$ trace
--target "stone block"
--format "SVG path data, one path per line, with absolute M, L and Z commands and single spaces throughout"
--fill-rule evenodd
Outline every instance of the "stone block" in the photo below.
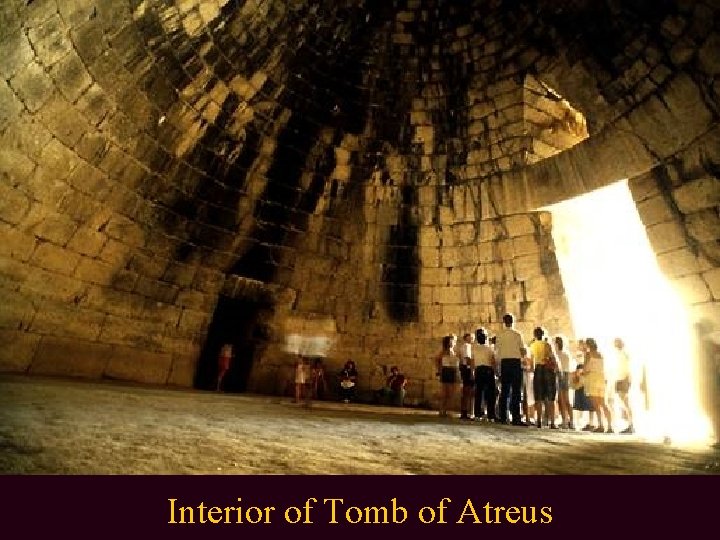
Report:
M 673 221 L 650 226 L 647 229 L 648 238 L 654 251 L 659 254 L 686 246 L 686 240 L 683 230 L 677 222 Z
M 421 282 L 423 285 L 438 286 L 444 286 L 448 284 L 448 269 L 442 267 L 440 268 L 422 268 L 421 275 Z
M 168 385 L 190 388 L 193 388 L 195 373 L 197 368 L 198 356 L 175 354 L 172 357 L 172 363 L 170 373 L 167 380 Z
M 483 242 L 478 245 L 478 261 L 481 263 L 492 263 L 495 259 L 495 244 L 492 242 Z
M 99 341 L 114 344 L 127 346 L 145 350 L 158 350 L 160 346 L 166 327 L 162 324 L 135 320 L 112 316 L 108 316 L 103 326 L 100 336 Z
M 0 80 L 0 131 L 3 131 L 19 117 L 23 111 L 23 105 L 13 91 L 8 85 L 6 81 Z
M 75 271 L 75 277 L 82 281 L 107 286 L 111 285 L 115 271 L 115 267 L 102 261 L 86 257 L 82 257 Z
M 115 347 L 103 375 L 108 378 L 151 384 L 165 384 L 170 376 L 172 361 L 172 355 L 165 353 L 156 353 L 128 347 Z
M 186 331 L 190 330 L 191 331 L 200 333 L 205 331 L 209 322 L 209 315 L 205 312 L 188 309 L 184 309 L 182 312 L 179 323 L 179 328 Z
M 443 306 L 439 305 L 421 305 L 419 308 L 420 321 L 427 323 L 439 323 L 442 321 L 443 313 Z
M 107 239 L 105 235 L 94 229 L 84 228 L 78 228 L 70 240 L 67 245 L 68 249 L 72 250 L 82 255 L 90 257 L 95 257 L 100 254 Z
M 79 339 L 95 340 L 100 333 L 105 318 L 105 314 L 73 306 L 72 307 L 45 302 L 40 308 L 34 318 L 30 327 L 31 331 L 38 334 L 80 338 Z
M 130 252 L 131 248 L 123 242 L 113 239 L 107 239 L 106 243 L 103 246 L 99 254 L 99 258 L 104 261 L 112 264 L 119 265 L 125 263 L 130 256 Z
M 527 235 L 523 236 L 520 236 L 513 238 L 513 252 L 515 257 L 533 254 L 540 252 L 540 247 L 536 238 L 534 235 Z
M 38 308 L 37 302 L 31 297 L 21 292 L 4 289 L 0 289 L 0 305 L 2 305 L 2 309 L 0 309 L 0 328 L 17 330 L 29 328 Z M 4 275 L 4 259 L 0 258 L 0 275 Z
M 440 266 L 440 250 L 435 247 L 420 247 L 420 261 L 422 266 L 427 267 L 431 267 L 435 268 Z
M 701 69 L 710 76 L 716 76 L 720 74 L 720 34 L 713 32 L 707 38 L 698 51 L 698 62 Z
M 513 238 L 518 236 L 531 235 L 535 234 L 535 225 L 530 215 L 528 214 L 520 214 L 507 217 L 502 220 L 503 225 L 506 230 L 509 237 Z
M 516 280 L 521 281 L 526 281 L 534 277 L 543 275 L 543 271 L 542 267 L 540 253 L 516 257 L 512 262 L 513 273 Z
M 422 247 L 437 247 L 441 244 L 439 240 L 440 236 L 436 227 L 432 226 L 424 226 L 419 228 L 419 245 Z
M 451 268 L 455 267 L 460 266 L 461 260 L 461 252 L 462 248 L 450 246 L 442 247 L 439 249 L 441 257 L 441 263 L 443 267 L 447 268 Z
M 658 266 L 665 276 L 670 277 L 678 277 L 690 274 L 697 274 L 700 270 L 697 257 L 687 248 L 680 249 L 664 253 L 657 256 Z
M 694 180 L 683 185 L 673 191 L 673 196 L 679 209 L 686 214 L 690 214 L 708 208 L 720 206 L 720 179 L 713 177 L 705 177 Z
M 52 82 L 45 72 L 42 66 L 35 62 L 32 62 L 19 71 L 10 81 L 10 85 L 18 97 L 29 111 L 33 113 L 37 112 L 51 96 L 53 92 L 53 87 Z
M 41 340 L 30 367 L 30 373 L 34 374 L 91 378 L 101 378 L 113 350 L 112 346 L 105 344 L 71 338 L 48 336 L 44 336 Z
M 0 40 L 0 51 L 4 51 L 0 58 L 0 77 L 7 80 L 11 78 L 22 68 L 30 63 L 34 57 L 34 52 L 29 42 L 25 33 L 18 28 L 17 30 L 10 32 L 4 40 Z
M 657 195 L 642 201 L 637 204 L 637 209 L 643 224 L 647 227 L 661 223 L 672 221 L 674 215 L 664 196 Z
M 463 288 L 458 286 L 448 286 L 444 287 L 437 287 L 433 289 L 433 302 L 439 304 L 460 304 L 465 302 L 463 291 Z
M 85 133 L 90 130 L 90 126 L 83 115 L 72 105 L 66 100 L 58 96 L 49 99 L 41 108 L 40 113 L 43 123 L 48 129 L 52 133 L 65 145 L 69 147 L 74 147 Z
M 628 182 L 628 186 L 635 202 L 637 203 L 660 193 L 656 180 L 652 172 L 651 172 L 632 178 Z
M 38 25 L 30 28 L 28 32 L 28 37 L 39 60 L 47 67 L 55 63 L 69 53 L 72 49 L 73 45 L 67 35 L 67 28 L 58 13 Z
M 44 296 L 66 302 L 76 302 L 83 295 L 86 285 L 75 278 L 62 275 L 42 269 L 33 267 L 27 270 L 27 278 L 21 288 L 21 293 Z
M 446 324 L 449 323 L 456 323 L 465 322 L 468 317 L 468 307 L 464 305 L 443 305 L 442 307 L 443 313 L 442 318 L 442 322 Z M 457 333 L 457 328 L 453 331 Z
M 14 330 L 0 330 L 0 372 L 26 372 L 30 365 L 33 357 L 40 341 L 40 336 L 32 333 Z
M 89 88 L 93 81 L 77 54 L 71 53 L 62 59 L 53 66 L 50 71 L 51 76 L 54 80 L 60 92 L 68 102 L 73 103 Z
M 9 186 L 3 182 L 0 182 L 0 219 L 11 224 L 17 224 L 23 219 L 30 209 L 31 204 L 29 198 L 22 192 Z M 3 162 L 5 154 L 0 151 L 0 171 L 5 166 Z
M 72 275 L 80 259 L 78 254 L 48 242 L 43 242 L 38 246 L 33 255 L 30 263 L 41 268 L 66 275 Z
M 715 209 L 707 209 L 702 211 L 690 214 L 685 217 L 685 225 L 688 232 L 695 239 L 702 243 L 714 241 L 720 238 L 720 217 Z
M 2 242 L 0 242 L 0 255 L 7 256 L 20 261 L 25 261 L 29 260 L 35 248 L 37 241 L 35 237 L 5 223 L 0 222 L 0 238 L 2 238 Z
M 705 282 L 699 275 L 691 275 L 671 280 L 671 283 L 679 293 L 682 300 L 688 304 L 696 304 L 706 302 L 711 300 L 711 294 Z
M 720 268 L 715 268 L 711 270 L 702 274 L 703 279 L 712 293 L 713 299 L 720 300 Z
M 715 301 L 707 302 L 706 303 L 696 304 L 691 307 L 689 312 L 691 317 L 694 322 L 702 322 L 709 323 L 716 329 L 720 328 L 720 302 Z

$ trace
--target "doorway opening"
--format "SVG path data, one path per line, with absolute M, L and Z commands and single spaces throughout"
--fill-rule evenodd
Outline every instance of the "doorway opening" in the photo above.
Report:
M 682 443 L 705 442 L 712 432 L 709 421 L 700 404 L 697 355 L 694 346 L 692 323 L 682 299 L 661 272 L 627 184 L 625 180 L 576 198 L 543 208 L 551 213 L 556 254 L 577 339 L 594 336 L 604 357 L 608 390 L 606 396 L 614 396 L 614 375 L 617 363 L 613 342 L 616 337 L 622 338 L 631 361 L 632 383 L 630 394 L 637 432 L 642 435 Z M 640 388 L 644 376 L 647 392 L 643 393 Z
M 228 370 L 221 382 L 221 390 L 234 393 L 243 392 L 247 390 L 255 356 L 259 347 L 263 346 L 268 339 L 263 333 L 260 321 L 262 312 L 269 307 L 266 302 L 244 298 L 232 298 L 220 295 L 208 332 L 207 338 L 199 360 L 195 378 L 195 387 L 199 389 L 212 390 L 216 389 L 218 382 L 219 365 L 218 361 L 221 349 L 226 344 L 232 345 L 233 357 Z

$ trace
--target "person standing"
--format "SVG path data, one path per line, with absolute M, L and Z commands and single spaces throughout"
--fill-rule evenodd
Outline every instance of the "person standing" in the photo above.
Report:
M 622 434 L 630 434 L 634 433 L 633 415 L 629 400 L 629 392 L 631 385 L 631 377 L 630 360 L 624 346 L 624 341 L 620 338 L 615 338 L 614 343 L 617 356 L 617 373 L 615 385 L 615 391 L 620 399 L 624 415 L 628 422 L 627 428 L 621 431 Z
M 358 372 L 354 361 L 348 360 L 340 373 L 340 389 L 341 397 L 344 403 L 348 403 L 355 398 L 355 393 L 358 376 Z
M 461 352 L 460 372 L 462 383 L 461 408 L 461 419 L 468 420 L 472 419 L 471 413 L 474 411 L 473 403 L 473 399 L 475 391 L 475 382 L 474 378 L 475 372 L 475 363 L 473 357 L 473 349 L 472 345 L 473 337 L 470 333 L 466 333 L 463 337 L 463 342 Z
M 454 341 L 453 336 L 449 335 L 442 338 L 442 351 L 435 359 L 438 375 L 442 384 L 442 390 L 441 403 L 439 413 L 443 417 L 448 416 L 448 408 L 453 397 L 459 378 L 459 359 L 456 355 L 454 349 Z
M 225 343 L 221 348 L 218 359 L 218 372 L 216 390 L 221 391 L 222 383 L 228 371 L 229 371 L 233 355 L 233 345 Z
M 311 376 L 311 371 L 309 359 L 300 355 L 298 356 L 295 368 L 295 403 L 300 403 L 304 401 L 306 407 L 310 405 L 311 394 L 310 390 Z
M 543 404 L 545 407 L 546 419 L 551 429 L 557 429 L 555 422 L 555 402 L 557 390 L 556 385 L 556 370 L 557 362 L 551 347 L 544 339 L 545 332 L 543 328 L 537 327 L 532 331 L 535 339 L 530 346 L 530 353 L 534 366 L 533 393 L 535 401 L 536 427 L 541 429 L 543 420 Z
M 560 336 L 556 336 L 554 340 L 558 365 L 558 403 L 562 420 L 562 427 L 567 429 L 574 430 L 573 415 L 569 396 L 570 366 L 570 359 L 569 355 L 564 349 L 564 339 Z
M 522 379 L 522 369 L 521 360 L 525 355 L 524 341 L 521 334 L 513 328 L 514 320 L 512 314 L 505 314 L 503 318 L 504 328 L 500 330 L 496 336 L 495 354 L 500 360 L 500 367 L 501 389 L 499 409 L 500 422 L 508 424 L 508 400 L 513 425 L 525 426 L 521 419 L 520 410 Z
M 586 338 L 587 356 L 584 366 L 584 374 L 585 390 L 587 395 L 590 399 L 593 409 L 596 413 L 598 421 L 598 426 L 593 432 L 600 433 L 606 432 L 603 425 L 603 413 L 607 424 L 607 433 L 613 433 L 612 420 L 611 413 L 607 405 L 605 397 L 605 388 L 606 384 L 605 377 L 604 360 L 602 355 L 598 350 L 597 342 L 592 338 Z
M 481 328 L 476 331 L 476 346 L 474 347 L 475 371 L 475 398 L 474 409 L 475 419 L 480 420 L 485 414 L 488 421 L 496 421 L 496 390 L 495 373 L 497 369 L 497 364 L 494 351 L 487 343 L 487 335 L 484 329 Z M 483 404 L 483 399 L 486 405 L 484 411 Z

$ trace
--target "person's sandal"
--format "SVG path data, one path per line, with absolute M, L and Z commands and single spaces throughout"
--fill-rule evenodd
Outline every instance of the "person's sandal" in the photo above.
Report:
M 600 426 L 596 428 L 591 432 L 596 433 L 605 433 L 605 428 L 602 426 Z

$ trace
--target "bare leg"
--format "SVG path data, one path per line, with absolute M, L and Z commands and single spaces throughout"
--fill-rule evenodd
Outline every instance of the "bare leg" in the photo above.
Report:
M 556 427 L 555 426 L 555 402 L 553 401 L 547 401 L 546 403 L 546 407 L 548 418 L 549 423 L 552 428 Z

